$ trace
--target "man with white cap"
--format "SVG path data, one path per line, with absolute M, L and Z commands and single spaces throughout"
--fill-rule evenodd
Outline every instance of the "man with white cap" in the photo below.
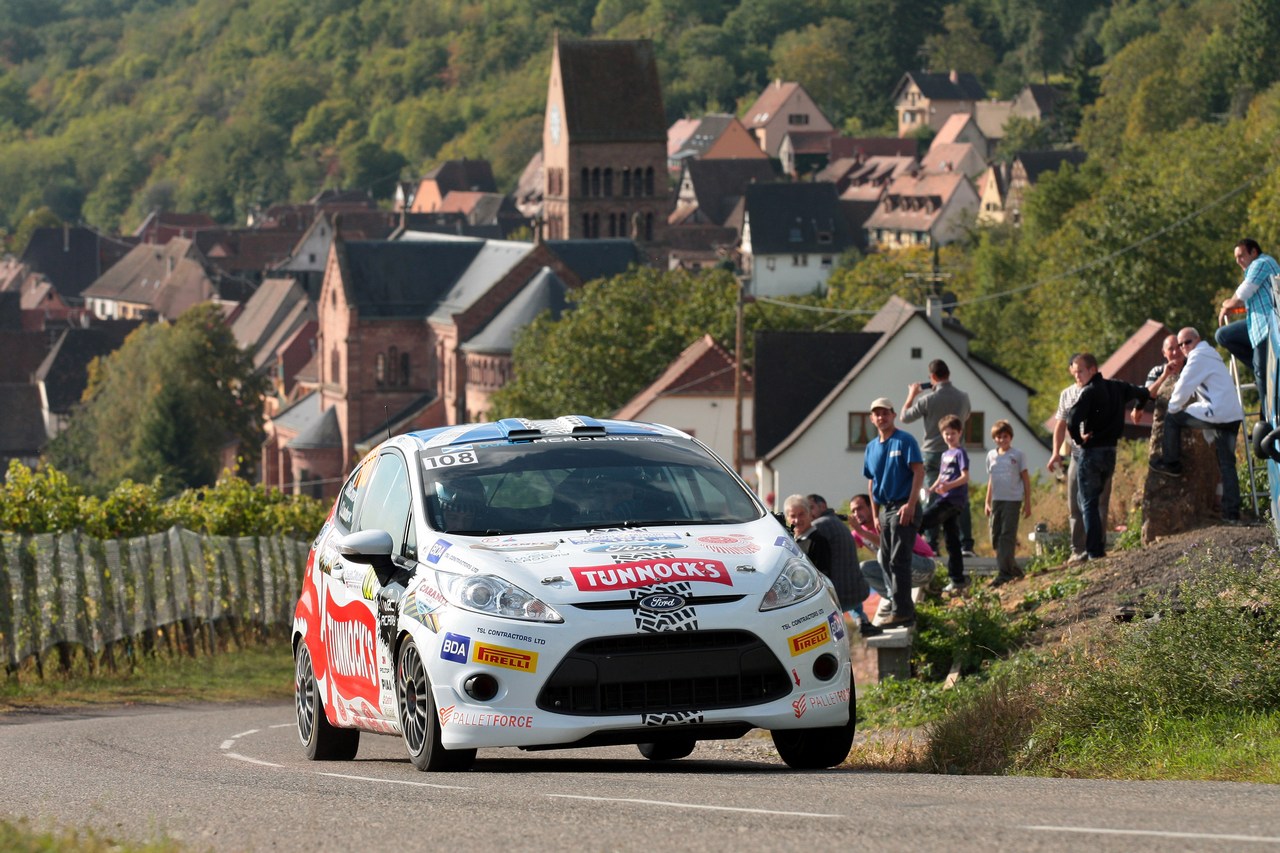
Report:
M 1239 522 L 1240 500 L 1235 448 L 1243 411 L 1232 380 L 1220 354 L 1200 337 L 1196 329 L 1188 327 L 1179 330 L 1176 343 L 1187 352 L 1187 357 L 1171 396 L 1164 424 L 1162 455 L 1150 461 L 1151 470 L 1169 476 L 1179 476 L 1183 473 L 1180 459 L 1182 430 L 1199 429 L 1212 436 L 1219 464 L 1222 484 L 1222 517 L 1227 522 Z
M 914 624 L 915 610 L 911 595 L 911 567 L 913 547 L 919 523 L 918 500 L 924 477 L 923 458 L 916 438 L 895 426 L 896 414 L 889 398 L 879 397 L 871 403 L 871 419 L 878 435 L 866 445 L 863 474 L 868 478 L 868 491 L 880 536 L 879 563 L 890 570 L 886 572 L 893 604 L 893 616 L 881 626 L 885 628 L 904 627 Z

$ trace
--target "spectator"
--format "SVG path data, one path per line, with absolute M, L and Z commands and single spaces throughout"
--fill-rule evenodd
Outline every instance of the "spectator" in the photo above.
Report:
M 1168 335 L 1162 343 L 1162 351 L 1165 361 L 1154 366 L 1149 372 L 1144 383 L 1153 401 L 1158 397 L 1163 387 L 1170 384 L 1172 380 L 1176 380 L 1186 360 L 1181 348 L 1178 344 L 1176 335 Z M 1139 424 L 1145 407 L 1136 407 L 1131 410 L 1132 423 Z
M 818 534 L 817 530 L 813 525 L 808 502 L 803 495 L 796 494 L 786 497 L 783 505 L 784 515 L 791 529 L 797 545 L 819 571 L 829 577 L 831 573 L 830 551 L 826 539 Z
M 1000 419 L 991 427 L 991 435 L 996 447 L 988 452 L 986 463 L 989 480 L 984 512 L 990 519 L 991 537 L 996 554 L 997 574 L 990 586 L 997 587 L 1024 575 L 1016 562 L 1017 533 L 1020 508 L 1023 517 L 1031 517 L 1030 481 L 1025 454 L 1012 446 L 1013 430 L 1009 421 Z
M 1182 474 L 1180 458 L 1182 429 L 1194 429 L 1212 431 L 1222 481 L 1222 518 L 1228 522 L 1238 522 L 1240 518 L 1240 500 L 1235 448 L 1243 411 L 1228 369 L 1217 351 L 1199 337 L 1197 330 L 1189 327 L 1179 331 L 1177 341 L 1180 347 L 1189 350 L 1185 365 L 1174 387 L 1165 419 L 1161 456 L 1151 461 L 1150 466 L 1154 472 L 1176 477 Z
M 1096 359 L 1091 353 L 1081 353 L 1074 358 L 1073 364 L 1079 372 L 1076 381 L 1082 381 L 1083 388 L 1068 420 L 1068 431 L 1080 448 L 1077 488 L 1085 534 L 1086 553 L 1089 560 L 1106 557 L 1106 530 L 1102 525 L 1099 502 L 1104 489 L 1115 471 L 1116 445 L 1124 427 L 1124 411 L 1133 400 L 1142 403 L 1151 398 L 1146 388 L 1117 380 L 1104 379 L 1099 372 Z
M 969 457 L 960 445 L 962 438 L 962 421 L 956 415 L 947 415 L 940 419 L 939 428 L 948 449 L 943 453 L 939 473 L 928 489 L 935 496 L 924 511 L 920 525 L 921 531 L 935 530 L 940 526 L 944 531 L 948 554 L 948 567 L 949 581 L 943 593 L 954 594 L 961 592 L 969 584 L 964 572 L 959 515 L 968 509 L 969 491 Z
M 908 395 L 903 405 L 902 424 L 908 424 L 924 418 L 924 435 L 921 447 L 923 454 L 926 482 L 933 483 L 937 478 L 941 465 L 941 458 L 947 447 L 938 426 L 942 417 L 953 414 L 961 419 L 962 430 L 970 415 L 970 402 L 968 394 L 956 388 L 950 381 L 950 371 L 945 361 L 935 358 L 928 366 L 930 383 L 912 383 L 908 388 Z M 973 540 L 969 508 L 966 504 L 960 517 L 961 538 L 964 556 L 973 556 Z M 928 541 L 934 552 L 938 551 L 938 530 L 934 530 Z
M 895 426 L 896 414 L 890 399 L 882 397 L 874 400 L 870 406 L 872 423 L 877 428 L 877 437 L 865 449 L 863 474 L 868 480 L 868 491 L 881 541 L 878 557 L 881 566 L 889 567 L 886 577 L 892 600 L 892 616 L 882 627 L 906 627 L 914 624 L 915 610 L 911 592 L 911 566 L 912 548 L 917 532 L 919 493 L 925 475 L 919 446 L 914 437 Z
M 857 547 L 849 528 L 837 513 L 829 507 L 822 495 L 810 494 L 807 498 L 814 527 L 818 535 L 826 540 L 831 557 L 831 570 L 829 574 L 833 582 L 842 610 L 852 613 L 858 620 L 861 632 L 865 637 L 880 631 L 871 624 L 863 609 L 863 601 L 869 596 L 869 589 L 859 569 Z
M 1060 393 L 1053 435 L 1053 451 L 1046 468 L 1052 473 L 1067 460 L 1066 483 L 1068 506 L 1071 555 L 1067 562 L 1073 565 L 1087 561 L 1088 556 L 1085 538 L 1085 531 L 1079 498 L 1078 483 L 1080 448 L 1068 434 L 1068 422 L 1071 411 L 1083 390 L 1084 381 L 1076 363 L 1077 353 L 1071 357 L 1068 368 L 1075 381 Z M 1111 486 L 1111 478 L 1107 477 L 1103 484 L 1099 500 L 1100 523 L 1103 529 L 1107 529 Z
M 1271 283 L 1273 277 L 1280 274 L 1280 267 L 1272 256 L 1263 253 L 1255 240 L 1247 238 L 1238 242 L 1234 249 L 1235 260 L 1244 272 L 1244 277 L 1231 297 L 1223 301 L 1219 317 L 1220 327 L 1215 334 L 1216 342 L 1230 352 L 1233 356 L 1250 364 L 1254 374 L 1259 400 L 1263 400 L 1266 381 L 1266 367 L 1268 351 L 1268 324 L 1276 309 Z M 1229 322 L 1229 317 L 1243 308 L 1246 312 L 1246 318 Z
M 876 529 L 874 512 L 867 494 L 854 494 L 850 502 L 852 536 L 856 543 L 873 554 L 878 554 L 881 538 Z M 876 616 L 888 619 L 892 614 L 891 584 L 887 580 L 887 572 L 877 559 L 869 559 L 861 563 L 860 570 L 868 585 L 882 597 Z M 930 583 L 936 572 L 935 554 L 921 535 L 917 534 L 912 547 L 911 568 L 911 583 L 913 587 L 923 587 Z

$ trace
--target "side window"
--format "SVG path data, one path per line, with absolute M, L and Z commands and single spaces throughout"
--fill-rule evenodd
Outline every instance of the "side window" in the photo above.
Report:
M 393 554 L 406 555 L 406 536 L 411 513 L 412 500 L 406 464 L 398 453 L 386 452 L 379 456 L 372 474 L 364 488 L 365 493 L 355 530 L 381 529 L 389 533 L 393 541 Z
M 352 531 L 356 506 L 371 466 L 371 461 L 366 459 L 361 462 L 355 469 L 344 484 L 339 495 L 335 517 L 335 527 L 343 534 Z

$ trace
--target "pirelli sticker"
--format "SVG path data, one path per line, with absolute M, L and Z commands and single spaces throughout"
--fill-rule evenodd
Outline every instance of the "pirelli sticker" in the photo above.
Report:
M 536 673 L 538 653 L 514 648 L 478 642 L 473 646 L 473 662 L 524 672 L 531 673 Z
M 830 641 L 830 633 L 828 624 L 823 623 L 800 634 L 789 637 L 788 641 L 790 648 L 791 656 L 798 656 Z

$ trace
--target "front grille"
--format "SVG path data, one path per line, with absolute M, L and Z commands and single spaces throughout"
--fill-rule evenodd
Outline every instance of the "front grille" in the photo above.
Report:
M 576 608 L 591 611 L 626 610 L 638 610 L 638 599 L 619 599 L 615 600 L 589 601 L 574 603 L 568 605 Z M 706 596 L 683 596 L 686 606 L 703 606 L 735 603 L 746 597 L 745 595 L 708 595 Z
M 753 705 L 783 697 L 791 691 L 787 671 L 761 639 L 746 631 L 721 631 L 690 631 L 631 635 L 595 639 L 579 644 L 561 661 L 539 694 L 537 706 L 546 711 L 576 715 L 601 715 L 709 710 Z

